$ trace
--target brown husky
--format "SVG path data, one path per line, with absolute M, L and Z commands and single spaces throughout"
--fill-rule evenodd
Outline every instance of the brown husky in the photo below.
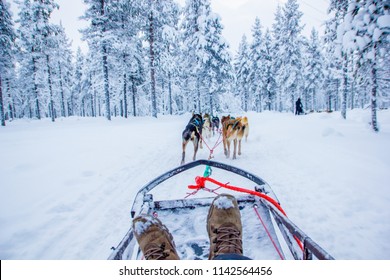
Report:
M 231 118 L 229 114 L 229 116 L 225 116 L 221 118 L 222 126 L 224 152 L 227 158 L 231 157 L 230 156 L 230 144 L 233 139 L 234 146 L 233 155 L 233 159 L 236 159 L 237 141 L 238 143 L 238 155 L 241 155 L 241 141 L 244 136 L 247 139 L 249 131 L 249 126 L 247 117 Z

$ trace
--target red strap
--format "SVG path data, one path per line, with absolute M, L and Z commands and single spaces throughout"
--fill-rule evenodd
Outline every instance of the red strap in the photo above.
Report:
M 242 188 L 221 183 L 216 180 L 209 177 L 203 177 L 197 176 L 195 179 L 196 185 L 189 185 L 188 188 L 190 189 L 194 189 L 198 190 L 204 188 L 205 188 L 205 182 L 208 181 L 217 185 L 223 188 L 252 195 L 260 197 L 266 200 L 276 207 L 283 215 L 287 217 L 286 213 L 285 212 L 277 201 L 265 194 L 255 191 Z M 295 236 L 294 237 L 299 247 L 303 250 L 303 246 L 301 241 Z
M 209 177 L 203 177 L 197 176 L 195 179 L 196 185 L 191 185 L 187 187 L 190 189 L 200 189 L 205 187 L 205 182 L 208 181 L 217 185 L 221 187 L 235 191 L 249 194 L 260 197 L 268 201 L 276 207 L 283 215 L 287 216 L 286 214 L 277 201 L 276 201 L 272 198 L 262 193 L 255 191 L 242 188 L 234 186 L 231 186 L 227 184 L 224 184 L 213 179 Z

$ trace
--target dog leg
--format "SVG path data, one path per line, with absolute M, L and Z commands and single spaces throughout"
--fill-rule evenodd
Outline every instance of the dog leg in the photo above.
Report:
M 236 159 L 236 153 L 237 143 L 237 139 L 235 139 L 233 140 L 234 146 L 233 155 L 233 159 Z
M 238 140 L 238 155 L 241 155 L 241 140 L 242 139 Z
M 182 159 L 181 164 L 182 166 L 185 162 L 185 154 L 186 146 L 188 142 L 189 141 L 183 141 L 182 146 Z
M 193 158 L 194 162 L 196 160 L 196 156 L 198 149 L 199 138 L 195 137 L 193 141 L 194 147 L 194 153 Z
M 226 158 L 229 158 L 230 156 L 230 147 L 231 141 L 229 140 L 227 140 L 227 145 Z
M 222 139 L 224 151 L 224 155 L 227 156 L 227 147 L 226 138 L 224 134 L 222 136 L 223 139 Z

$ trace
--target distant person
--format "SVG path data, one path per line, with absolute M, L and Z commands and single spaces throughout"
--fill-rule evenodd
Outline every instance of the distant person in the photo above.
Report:
M 296 105 L 296 108 L 295 115 L 299 115 L 304 113 L 303 110 L 303 106 L 300 98 L 298 98 L 295 105 Z

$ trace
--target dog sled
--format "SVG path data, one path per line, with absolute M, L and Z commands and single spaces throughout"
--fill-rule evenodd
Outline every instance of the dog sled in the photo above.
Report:
M 236 197 L 240 210 L 243 229 L 243 241 L 244 255 L 252 259 L 261 260 L 285 259 L 308 260 L 313 259 L 330 260 L 334 258 L 322 248 L 300 229 L 287 217 L 271 187 L 261 178 L 243 170 L 223 163 L 207 160 L 198 160 L 178 167 L 163 174 L 150 182 L 138 191 L 131 209 L 131 218 L 141 214 L 148 214 L 157 216 L 167 227 L 173 236 L 177 251 L 182 259 L 208 259 L 209 241 L 206 229 L 206 220 L 209 207 L 214 197 L 220 193 L 231 193 Z M 119 244 L 112 248 L 112 252 L 108 259 L 112 260 L 137 259 L 143 258 L 131 227 Z M 227 173 L 237 181 L 254 186 L 253 189 L 233 186 L 229 183 L 224 183 L 211 178 L 211 174 L 217 172 L 223 174 Z M 198 175 L 204 167 L 203 176 L 196 176 L 194 185 L 183 186 L 182 178 L 175 179 L 175 177 L 184 176 L 188 178 L 194 170 Z M 176 199 L 168 198 L 167 194 L 176 193 L 176 187 L 186 188 L 184 197 Z M 157 191 L 162 184 L 165 190 Z M 175 183 L 167 183 L 173 180 Z

